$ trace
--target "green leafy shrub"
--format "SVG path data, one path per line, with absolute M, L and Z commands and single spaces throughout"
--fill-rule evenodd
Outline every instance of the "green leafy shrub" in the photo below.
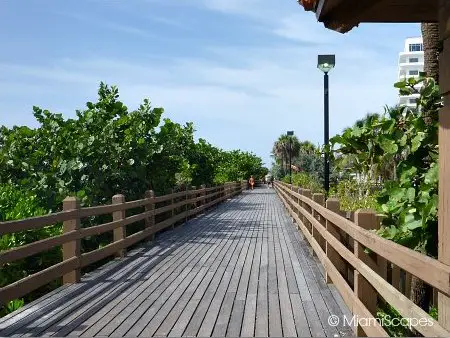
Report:
M 238 150 L 226 151 L 213 146 L 202 139 L 195 143 L 194 136 L 194 127 L 192 123 L 181 125 L 163 117 L 164 108 L 153 108 L 147 99 L 133 112 L 120 100 L 117 87 L 100 83 L 97 102 L 87 102 L 84 110 L 78 110 L 74 119 L 66 119 L 62 116 L 37 107 L 33 107 L 34 115 L 39 125 L 35 130 L 27 127 L 0 127 L 0 183 L 0 221 L 15 220 L 60 211 L 65 196 L 78 196 L 82 206 L 109 205 L 114 194 L 124 194 L 128 201 L 143 198 L 146 190 L 153 189 L 156 195 L 168 194 L 173 187 L 177 189 L 188 185 L 215 184 L 246 179 L 251 175 L 259 178 L 268 171 L 262 165 L 262 160 L 254 154 Z M 0 288 L 61 261 L 61 247 L 1 267 Z M 60 234 L 61 223 L 53 226 L 0 236 L 0 250 L 6 250 Z M 112 243 L 112 231 L 100 235 L 83 238 L 81 248 L 83 254 Z M 87 227 L 111 221 L 111 214 L 82 219 L 82 226 Z M 24 303 L 28 302 L 59 285 L 58 280 L 24 297 Z M 21 306 L 21 300 L 17 300 L 0 309 L 0 316 Z M 140 222 L 129 226 L 127 230 L 129 234 L 142 230 L 144 224 Z M 127 217 L 143 210 L 127 210 Z
M 45 209 L 40 206 L 37 197 L 33 192 L 21 189 L 10 184 L 2 184 L 0 187 L 0 221 L 9 221 L 47 214 Z M 0 287 L 2 287 L 48 267 L 61 261 L 62 256 L 60 248 L 56 248 L 43 253 L 38 254 L 21 260 L 6 264 L 1 267 L 0 282 Z M 16 247 L 25 245 L 41 239 L 52 237 L 61 233 L 61 224 L 52 226 L 10 234 L 5 234 L 0 237 L 0 251 L 4 251 Z M 15 310 L 23 305 L 24 301 L 23 299 L 11 301 L 0 309 L 0 316 L 4 315 Z
M 378 193 L 376 189 L 373 189 L 373 185 L 367 182 L 359 182 L 354 179 L 348 179 L 346 180 L 342 180 L 335 186 L 330 189 L 330 197 L 334 197 L 339 199 L 341 209 L 347 211 L 355 211 L 359 209 L 372 209 L 377 210 L 379 207 L 377 203 L 377 195 Z
M 315 176 L 312 175 L 304 172 L 300 172 L 302 173 L 296 173 L 292 175 L 292 183 L 294 186 L 298 186 L 304 189 L 309 189 L 313 193 L 324 193 L 324 190 L 322 186 Z M 290 182 L 289 176 L 285 176 L 282 180 L 283 182 L 288 183 Z

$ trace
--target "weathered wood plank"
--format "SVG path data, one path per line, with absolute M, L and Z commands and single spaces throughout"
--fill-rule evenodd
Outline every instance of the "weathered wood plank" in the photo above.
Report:
M 211 336 L 224 298 L 227 292 L 236 292 L 237 287 L 237 283 L 233 282 L 233 276 L 239 278 L 241 268 L 243 267 L 243 263 L 247 252 L 249 240 L 246 239 L 238 244 L 238 249 L 230 260 L 223 277 L 218 286 L 210 305 L 198 332 L 198 336 L 206 337 L 207 336 Z M 243 237 L 247 237 L 249 230 L 248 226 L 246 233 Z M 246 224 L 244 222 L 241 226 Z M 235 283 L 236 287 L 234 287 Z
M 268 227 L 266 223 L 263 230 L 263 234 L 261 248 L 261 254 L 258 285 L 256 316 L 255 325 L 255 337 L 268 337 L 269 333 L 269 323 L 268 292 L 268 231 Z M 274 208 L 268 205 L 264 213 L 265 218 L 269 219 L 271 210 Z
M 0 336 L 172 336 L 258 336 L 332 336 L 336 334 L 352 335 L 350 328 L 339 326 L 332 328 L 325 322 L 330 313 L 342 317 L 345 307 L 333 290 L 326 284 L 317 261 L 310 254 L 307 244 L 289 217 L 283 205 L 272 189 L 263 188 L 247 192 L 216 206 L 207 213 L 188 221 L 184 226 L 159 234 L 156 241 L 128 253 L 125 258 L 111 262 L 103 268 L 82 278 L 82 283 L 66 286 L 23 308 L 18 312 L 0 320 Z
M 201 291 L 197 290 L 193 297 L 194 301 L 189 302 L 185 310 L 181 316 L 183 320 L 179 320 L 175 325 L 174 329 L 170 332 L 169 336 L 194 336 L 198 333 L 206 314 L 215 295 L 216 291 L 226 272 L 229 274 L 229 266 L 235 263 L 242 248 L 243 238 L 247 231 L 247 229 L 241 224 L 241 220 L 238 215 L 232 214 L 234 217 L 234 221 L 229 222 L 229 229 L 237 228 L 237 233 L 233 233 L 230 229 L 231 235 L 237 235 L 232 241 L 231 237 L 229 241 L 233 243 L 233 248 L 227 251 L 222 261 L 218 262 L 218 267 L 210 284 L 205 286 Z M 223 213 L 222 217 L 227 218 L 227 213 Z

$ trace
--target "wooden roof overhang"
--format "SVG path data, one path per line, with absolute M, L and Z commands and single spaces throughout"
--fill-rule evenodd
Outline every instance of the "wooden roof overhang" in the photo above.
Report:
M 438 22 L 438 8 L 439 0 L 297 0 L 307 10 L 311 10 L 315 12 L 318 21 L 324 23 L 325 27 L 342 33 L 346 33 L 361 23 L 405 23 L 428 22 Z

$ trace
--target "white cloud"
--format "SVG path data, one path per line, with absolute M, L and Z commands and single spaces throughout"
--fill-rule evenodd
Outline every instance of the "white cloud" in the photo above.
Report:
M 323 118 L 323 84 L 322 75 L 316 68 L 317 53 L 337 52 L 337 66 L 330 74 L 330 130 L 332 134 L 340 131 L 370 111 L 380 111 L 385 103 L 395 104 L 396 93 L 392 86 L 396 75 L 395 55 L 390 62 L 377 48 L 361 48 L 356 34 L 344 36 L 327 30 L 321 24 L 316 23 L 313 15 L 303 13 L 296 3 L 287 10 L 271 0 L 193 0 L 197 6 L 206 6 L 211 10 L 248 16 L 267 32 L 268 39 L 278 36 L 280 43 L 277 47 L 257 46 L 229 46 L 219 42 L 213 45 L 196 45 L 191 48 L 218 56 L 207 61 L 203 58 L 188 58 L 181 55 L 163 60 L 149 60 L 136 62 L 115 56 L 86 57 L 81 59 L 66 58 L 54 61 L 52 66 L 45 66 L 21 64 L 0 64 L 0 72 L 6 78 L 15 78 L 19 75 L 30 92 L 37 83 L 42 91 L 52 92 L 51 108 L 70 115 L 86 101 L 86 97 L 95 98 L 98 81 L 105 81 L 109 84 L 118 84 L 123 101 L 132 108 L 137 106 L 145 97 L 149 97 L 155 106 L 163 106 L 169 116 L 180 122 L 193 121 L 199 130 L 198 135 L 206 137 L 212 143 L 228 148 L 238 147 L 256 152 L 270 163 L 269 154 L 274 138 L 292 128 L 300 139 L 309 139 L 315 143 L 322 142 Z M 135 34 L 141 30 L 108 23 L 109 28 Z M 71 99 L 57 99 L 65 94 L 70 93 Z M 14 80 L 14 86 L 19 89 L 19 80 Z M 7 94 L 0 92 L 0 99 Z M 292 8 L 299 11 L 293 13 Z

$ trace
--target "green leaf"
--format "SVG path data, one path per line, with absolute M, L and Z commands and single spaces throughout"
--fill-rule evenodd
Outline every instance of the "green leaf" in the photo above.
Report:
M 425 184 L 434 184 L 438 182 L 439 173 L 439 169 L 438 165 L 434 164 L 426 173 L 424 176 L 424 180 Z
M 406 134 L 403 134 L 403 135 L 400 140 L 399 143 L 400 146 L 404 147 L 406 145 L 407 141 L 408 138 Z
M 430 81 L 431 82 L 425 82 L 425 84 L 421 89 L 421 95 L 425 97 L 429 97 L 435 90 L 435 88 L 434 83 Z
M 408 230 L 414 230 L 418 228 L 422 227 L 422 220 L 413 220 L 413 221 L 406 223 L 405 226 Z
M 406 83 L 403 79 L 403 81 L 396 82 L 394 85 L 395 88 L 404 88 L 406 87 Z
M 424 132 L 417 132 L 417 135 L 412 139 L 411 144 L 412 142 L 411 152 L 413 152 L 413 153 L 417 151 L 421 145 L 421 143 L 425 138 L 426 136 Z
M 411 187 L 407 189 L 407 199 L 410 201 L 408 202 L 413 202 L 415 198 L 415 189 Z
M 380 145 L 383 150 L 387 153 L 390 154 L 394 154 L 398 151 L 398 147 L 396 143 L 392 140 L 386 137 L 384 137 L 381 139 L 381 143 Z

